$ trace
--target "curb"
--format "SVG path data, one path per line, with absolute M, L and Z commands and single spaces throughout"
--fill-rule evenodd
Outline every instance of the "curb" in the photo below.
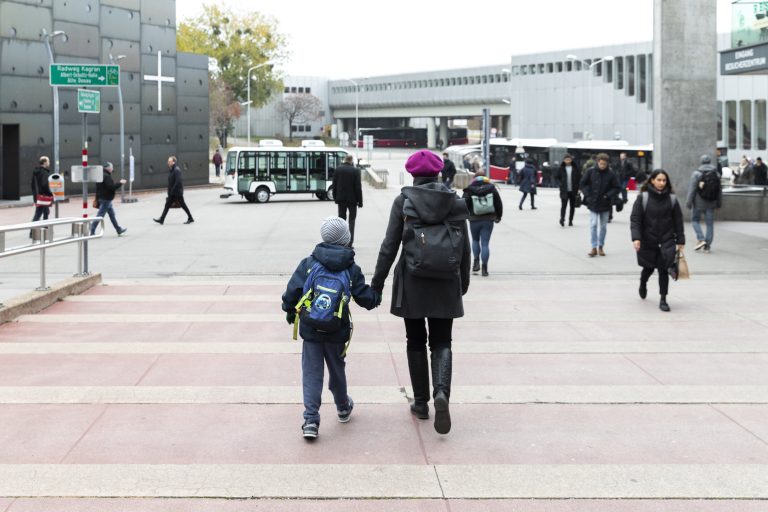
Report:
M 39 312 L 69 295 L 77 295 L 102 282 L 102 276 L 99 272 L 83 277 L 74 277 L 58 282 L 47 291 L 33 291 L 7 301 L 0 310 L 0 324 L 12 321 L 21 315 L 34 314 Z

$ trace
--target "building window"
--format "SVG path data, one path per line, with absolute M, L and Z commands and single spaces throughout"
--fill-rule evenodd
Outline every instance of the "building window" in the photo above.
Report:
M 575 71 L 581 71 L 582 69 L 582 61 L 578 60 L 577 60 L 573 62 Z
M 647 57 L 647 107 L 649 110 L 653 110 L 654 96 L 654 81 L 653 58 L 653 54 L 648 54 Z
M 310 87 L 306 87 L 305 90 L 306 93 L 309 94 L 311 93 L 311 89 Z
M 605 62 L 605 82 L 610 83 L 613 81 L 613 62 L 612 60 L 608 60 L 606 61 Z
M 304 87 L 298 87 L 298 93 L 303 94 L 304 92 Z
M 284 89 L 284 93 L 286 94 L 290 93 L 290 88 L 286 86 Z
M 538 73 L 540 74 L 544 74 L 545 72 L 545 65 L 542 63 L 541 62 L 538 66 Z
M 624 88 L 624 58 L 620 56 L 615 58 L 616 70 L 616 74 L 615 87 L 618 91 Z
M 305 132 L 311 132 L 311 125 L 306 125 L 304 126 Z
M 602 60 L 598 60 L 594 65 L 592 69 L 593 69 L 593 76 L 600 77 L 603 75 L 603 62 Z
M 740 103 L 741 125 L 741 147 L 745 150 L 750 150 L 752 147 L 751 140 L 751 122 L 752 118 L 751 113 L 751 100 L 741 100 Z
M 297 93 L 297 87 L 293 86 L 292 88 L 291 86 L 291 93 Z
M 638 62 L 637 61 L 638 73 L 638 93 L 637 98 L 639 103 L 646 103 L 646 77 L 647 73 L 646 64 L 646 55 L 642 54 L 637 56 Z
M 559 72 L 563 72 L 563 64 L 562 62 L 558 62 L 555 64 L 556 68 L 556 72 L 561 73 Z
M 766 100 L 755 100 L 755 132 L 758 150 L 766 150 Z
M 482 82 L 483 84 L 488 83 L 488 75 L 483 75 L 482 78 Z
M 536 66 L 535 64 L 531 64 L 530 66 L 529 64 L 529 74 L 535 74 L 536 72 Z
M 554 71 L 554 67 L 553 63 L 547 63 L 546 68 L 547 66 L 547 73 L 553 73 Z
M 723 102 L 717 100 L 716 105 L 717 129 L 716 140 L 719 144 L 723 139 Z
M 567 72 L 571 72 L 573 69 L 573 62 L 569 60 L 565 62 L 565 71 Z
M 728 149 L 736 149 L 737 145 L 737 131 L 736 108 L 736 101 L 726 101 L 726 106 L 728 129 Z
M 628 56 L 625 58 L 626 62 L 626 94 L 629 96 L 635 96 L 635 60 L 634 56 Z

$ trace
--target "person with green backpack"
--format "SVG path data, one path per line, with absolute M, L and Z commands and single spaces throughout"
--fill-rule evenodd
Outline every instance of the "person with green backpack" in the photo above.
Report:
M 481 270 L 482 261 L 482 276 L 488 277 L 489 244 L 494 224 L 500 222 L 503 211 L 503 204 L 496 186 L 486 177 L 484 168 L 477 167 L 474 178 L 468 187 L 463 190 L 463 198 L 466 202 L 470 213 L 469 220 L 470 231 L 472 239 L 472 246 L 473 260 L 472 271 L 476 273 Z

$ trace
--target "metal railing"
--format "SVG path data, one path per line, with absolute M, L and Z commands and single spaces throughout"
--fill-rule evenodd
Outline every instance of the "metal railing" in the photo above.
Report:
M 78 272 L 75 276 L 89 276 L 88 263 L 88 240 L 102 237 L 104 232 L 103 217 L 92 217 L 90 218 L 63 218 L 39 221 L 0 227 L 0 258 L 12 256 L 36 251 L 40 252 L 40 286 L 35 290 L 42 291 L 51 289 L 46 285 L 46 250 L 56 247 L 75 243 L 79 244 L 78 257 Z M 7 247 L 7 234 L 15 231 L 29 231 L 30 243 L 11 247 Z M 90 236 L 90 224 L 95 221 L 99 222 L 94 234 Z

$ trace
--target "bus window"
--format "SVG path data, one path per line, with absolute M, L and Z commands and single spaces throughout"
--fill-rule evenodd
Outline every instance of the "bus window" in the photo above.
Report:
M 326 191 L 326 153 L 322 152 L 313 152 L 309 154 L 309 170 L 308 168 L 310 183 L 310 189 L 317 191 Z
M 285 192 L 289 191 L 288 184 L 288 171 L 287 152 L 280 151 L 282 152 L 275 152 L 270 154 L 269 171 L 270 169 L 270 177 L 275 186 L 276 192 Z
M 307 153 L 303 152 L 298 152 L 289 154 L 290 178 L 290 191 L 307 191 L 307 180 L 308 174 L 307 163 Z
M 257 163 L 257 174 L 258 181 L 269 181 L 268 154 L 262 152 L 256 153 Z
M 226 173 L 230 175 L 234 175 L 236 171 L 236 164 L 237 154 L 236 150 L 231 152 L 228 152 L 227 156 L 226 169 Z
M 254 181 L 256 177 L 256 157 L 255 152 L 251 151 L 246 152 L 241 152 L 239 156 L 237 174 L 238 172 L 238 183 L 237 187 L 239 193 L 244 193 L 248 192 L 252 181 Z

